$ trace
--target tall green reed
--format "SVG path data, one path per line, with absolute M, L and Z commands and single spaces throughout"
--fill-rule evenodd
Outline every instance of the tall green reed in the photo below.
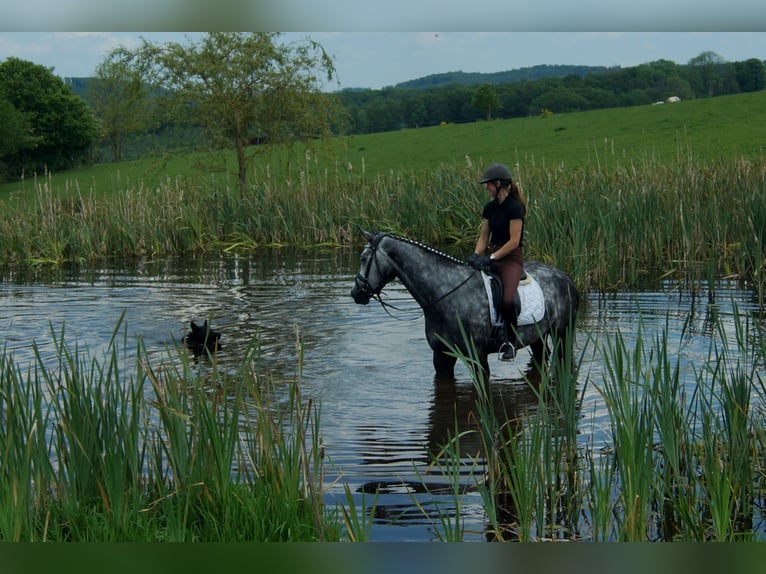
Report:
M 193 364 L 182 349 L 169 350 L 167 362 L 154 364 L 140 342 L 136 350 L 135 369 L 129 369 L 117 343 L 117 328 L 102 361 L 67 343 L 65 330 L 50 333 L 56 349 L 53 358 L 36 350 L 35 360 L 24 373 L 7 352 L 0 355 L 0 451 L 4 457 L 0 478 L 0 539 L 22 541 L 153 541 L 158 540 L 199 541 L 338 540 L 342 531 L 334 514 L 323 507 L 321 487 L 323 457 L 319 438 L 317 409 L 300 395 L 300 371 L 295 381 L 276 383 L 257 370 L 257 342 L 249 350 L 240 369 L 231 374 L 218 371 L 214 358 L 209 366 Z
M 476 399 L 476 432 L 479 436 L 485 470 L 483 483 L 478 485 L 487 511 L 490 538 L 496 540 L 512 539 L 526 541 L 570 536 L 577 530 L 578 500 L 581 478 L 578 468 L 577 423 L 581 398 L 576 382 L 579 365 L 572 361 L 572 345 L 554 340 L 551 344 L 552 350 L 562 346 L 569 351 L 559 358 L 555 353 L 549 365 L 534 373 L 527 381 L 538 397 L 538 405 L 518 416 L 499 410 L 488 387 L 490 383 L 482 373 L 473 342 L 463 333 L 468 353 L 464 354 L 453 347 L 450 352 L 471 369 Z M 448 462 L 453 449 L 445 449 L 446 462 L 442 462 L 442 468 L 454 471 L 454 461 Z
M 632 343 L 619 332 L 592 351 L 585 346 L 579 348 L 580 360 L 556 366 L 527 381 L 538 391 L 538 405 L 519 418 L 496 412 L 484 379 L 477 377 L 476 432 L 480 435 L 486 471 L 479 487 L 486 509 L 489 534 L 495 539 L 540 540 L 555 538 L 563 539 L 644 541 L 649 540 L 686 541 L 762 539 L 764 527 L 758 511 L 765 496 L 763 462 L 766 445 L 762 371 L 766 355 L 762 326 L 735 311 L 733 332 L 720 317 L 713 315 L 717 334 L 706 358 L 688 373 L 682 365 L 683 351 L 667 327 L 648 334 L 639 316 L 639 331 Z M 591 385 L 602 399 L 608 427 L 584 428 L 581 407 L 585 385 Z M 581 373 L 582 355 L 590 351 L 605 369 L 599 374 Z M 452 350 L 469 367 L 476 364 L 475 349 L 464 356 Z M 594 445 L 592 433 L 606 434 L 605 444 Z
M 224 177 L 202 175 L 198 178 L 168 177 L 150 188 L 143 182 L 117 181 L 109 191 L 74 181 L 63 188 L 53 186 L 51 177 L 34 181 L 34 191 L 3 202 L 0 224 L 0 256 L 4 261 L 29 262 L 84 261 L 119 255 L 172 254 L 221 249 L 251 249 L 261 245 L 347 245 L 357 240 L 356 226 L 377 227 L 433 243 L 472 243 L 476 236 L 481 206 L 488 198 L 476 181 L 479 168 L 469 158 L 463 164 L 445 163 L 423 171 L 392 170 L 366 174 L 362 166 L 336 166 L 334 173 L 309 155 L 302 164 L 295 164 L 278 178 L 262 167 L 244 195 Z M 766 225 L 762 161 L 697 161 L 684 153 L 674 162 L 661 163 L 651 157 L 603 166 L 593 164 L 575 168 L 541 166 L 526 160 L 513 166 L 529 204 L 526 244 L 527 258 L 549 261 L 569 271 L 582 291 L 615 289 L 640 283 L 645 277 L 672 279 L 691 287 L 710 284 L 712 277 L 739 277 L 763 285 L 764 244 L 761 231 Z
M 620 538 L 629 541 L 641 541 L 645 539 L 652 482 L 653 458 L 653 433 L 654 429 L 651 405 L 651 395 L 645 392 L 640 382 L 644 356 L 641 327 L 636 335 L 636 345 L 631 357 L 622 335 L 618 334 L 614 345 L 605 357 L 606 367 L 611 384 L 605 384 L 599 390 L 610 413 L 615 459 L 619 474 L 621 489 L 619 505 L 620 509 Z

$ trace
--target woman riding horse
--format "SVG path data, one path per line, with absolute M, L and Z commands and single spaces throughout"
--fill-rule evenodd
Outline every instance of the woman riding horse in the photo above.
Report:
M 367 242 L 360 256 L 360 266 L 350 293 L 356 303 L 366 306 L 373 297 L 382 303 L 381 294 L 384 286 L 398 278 L 421 308 L 425 321 L 426 338 L 433 352 L 433 362 L 437 375 L 452 378 L 457 357 L 455 349 L 466 357 L 476 355 L 476 368 L 489 377 L 488 354 L 499 351 L 502 340 L 498 340 L 492 304 L 484 274 L 477 271 L 463 261 L 413 240 L 382 232 L 372 233 L 362 230 Z M 546 263 L 527 261 L 524 270 L 530 282 L 518 288 L 523 310 L 516 333 L 519 347 L 530 346 L 535 363 L 542 366 L 549 353 L 548 342 L 552 341 L 560 357 L 567 355 L 573 341 L 573 329 L 579 299 L 574 283 L 566 273 Z
M 509 168 L 503 163 L 493 163 L 486 168 L 480 183 L 484 184 L 491 198 L 483 208 L 480 233 L 473 253 L 469 258 L 469 263 L 477 269 L 491 268 L 500 276 L 503 288 L 502 314 L 506 330 L 506 339 L 500 350 L 502 361 L 509 361 L 515 358 L 518 341 L 516 332 L 517 324 L 517 316 L 514 300 L 523 271 L 523 242 L 524 222 L 527 209 L 526 203 L 517 184 L 512 178 Z

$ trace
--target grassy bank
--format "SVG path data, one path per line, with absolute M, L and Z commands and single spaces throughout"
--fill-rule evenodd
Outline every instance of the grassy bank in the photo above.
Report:
M 463 166 L 467 155 L 479 166 L 486 162 L 502 161 L 547 169 L 611 168 L 619 165 L 651 163 L 669 164 L 692 157 L 695 161 L 714 162 L 740 159 L 753 160 L 765 155 L 761 126 L 766 120 L 766 91 L 688 101 L 673 105 L 641 106 L 503 120 L 438 126 L 389 132 L 334 138 L 326 142 L 313 142 L 308 150 L 300 145 L 288 151 L 268 146 L 250 147 L 253 156 L 247 170 L 253 186 L 266 181 L 285 183 L 289 174 L 297 182 L 308 163 L 316 173 L 374 179 L 392 172 L 419 175 L 442 166 Z M 192 180 L 204 187 L 215 184 L 236 187 L 237 172 L 234 154 L 225 152 L 210 154 L 190 153 L 161 153 L 135 161 L 101 164 L 88 169 L 52 174 L 50 182 L 53 190 L 78 189 L 84 194 L 94 192 L 99 195 L 139 187 L 154 189 L 178 177 Z M 27 173 L 23 180 L 0 185 L 0 201 L 14 194 L 34 192 L 35 175 Z
M 476 234 L 480 209 L 487 195 L 476 182 L 483 165 L 498 158 L 512 165 L 530 205 L 526 256 L 551 262 L 569 271 L 581 289 L 615 289 L 662 277 L 698 285 L 722 276 L 738 276 L 763 289 L 766 167 L 759 128 L 764 118 L 766 92 L 672 104 L 432 128 L 336 139 L 317 149 L 272 150 L 252 160 L 250 189 L 242 196 L 228 174 L 232 173 L 231 158 L 224 154 L 216 168 L 200 155 L 159 158 L 31 179 L 0 189 L 0 261 L 13 265 L 97 260 L 110 257 L 177 254 L 210 250 L 245 250 L 264 245 L 346 245 L 359 240 L 356 225 L 375 226 L 427 242 L 465 244 L 466 254 Z
M 484 192 L 476 183 L 476 166 L 440 167 L 419 176 L 391 173 L 368 181 L 306 172 L 303 180 L 282 184 L 263 182 L 243 198 L 231 187 L 204 187 L 176 178 L 154 189 L 139 187 L 104 196 L 73 190 L 54 191 L 46 181 L 38 182 L 35 194 L 4 203 L 0 223 L 0 260 L 12 264 L 86 262 L 109 257 L 176 254 L 212 250 L 245 250 L 267 245 L 341 245 L 359 241 L 356 225 L 375 226 L 427 242 L 464 244 L 467 255 L 475 235 Z M 520 164 L 515 167 L 530 206 L 527 228 L 527 258 L 548 261 L 569 271 L 582 291 L 615 289 L 665 277 L 710 289 L 718 276 L 739 277 L 763 289 L 764 279 L 766 212 L 766 157 L 758 161 L 647 163 L 612 168 L 546 169 Z
M 319 442 L 317 408 L 300 396 L 300 376 L 293 382 L 275 384 L 257 370 L 257 344 L 244 356 L 241 369 L 232 375 L 217 371 L 214 363 L 206 368 L 191 364 L 183 351 L 170 351 L 167 364 L 149 365 L 145 352 L 139 345 L 135 376 L 128 376 L 121 366 L 120 338 L 115 336 L 103 360 L 91 358 L 64 344 L 64 336 L 53 333 L 58 349 L 54 362 L 40 358 L 24 372 L 7 352 L 0 352 L 0 541 L 313 541 L 338 540 L 342 532 L 335 512 L 322 507 L 322 456 Z

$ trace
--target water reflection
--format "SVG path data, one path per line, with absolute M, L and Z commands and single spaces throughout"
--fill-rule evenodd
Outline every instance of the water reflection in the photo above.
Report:
M 467 540 L 483 540 L 486 519 L 476 486 L 483 478 L 481 447 L 475 420 L 476 392 L 465 368 L 457 367 L 455 381 L 435 381 L 423 323 L 412 300 L 398 283 L 387 287 L 387 297 L 405 310 L 391 316 L 379 306 L 356 306 L 347 294 L 359 261 L 357 249 L 310 250 L 264 249 L 254 255 L 132 260 L 95 269 L 79 266 L 3 271 L 0 287 L 0 342 L 22 367 L 34 358 L 32 343 L 36 342 L 44 359 L 55 357 L 52 331 L 97 358 L 107 347 L 121 318 L 125 318 L 117 340 L 128 356 L 135 351 L 135 338 L 141 337 L 151 360 L 167 360 L 168 350 L 180 343 L 192 320 L 208 320 L 221 335 L 220 367 L 236 369 L 254 339 L 259 342 L 259 362 L 278 379 L 301 380 L 304 396 L 321 404 L 321 429 L 327 457 L 327 503 L 346 503 L 343 485 L 348 484 L 358 505 L 365 499 L 368 507 L 378 492 L 373 540 L 433 540 L 440 518 L 455 512 L 451 483 L 432 459 L 458 430 L 460 438 L 462 509 Z M 733 315 L 754 310 L 753 293 L 734 283 L 719 283 L 716 305 L 682 294 L 669 282 L 650 291 L 589 295 L 578 321 L 578 350 L 608 345 L 618 330 L 629 344 L 638 337 L 669 329 L 674 349 L 690 370 L 706 361 L 711 340 L 718 336 L 715 317 L 724 317 L 724 334 L 733 335 Z M 516 419 L 537 406 L 534 382 L 523 353 L 514 364 L 493 363 L 492 398 L 495 414 L 502 422 Z M 606 439 L 604 402 L 586 381 L 598 381 L 604 367 L 587 351 L 582 364 L 583 408 L 582 439 L 597 445 Z
M 476 406 L 480 401 L 479 393 L 471 381 L 449 380 L 441 380 L 435 377 L 433 399 L 429 413 L 429 430 L 427 444 L 428 451 L 437 455 L 440 450 L 457 432 L 464 433 L 460 441 L 460 453 L 462 457 L 482 457 L 482 445 L 477 431 L 479 413 Z M 540 373 L 532 367 L 530 362 L 524 371 L 517 374 L 515 378 L 494 380 L 485 391 L 489 393 L 489 402 L 497 420 L 510 423 L 522 420 L 524 416 L 536 410 L 538 405 L 538 397 L 536 393 L 540 383 Z

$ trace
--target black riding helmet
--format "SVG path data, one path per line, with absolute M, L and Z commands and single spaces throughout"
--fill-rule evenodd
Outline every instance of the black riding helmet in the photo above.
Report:
M 505 185 L 512 180 L 512 175 L 510 170 L 504 163 L 493 163 L 484 170 L 482 179 L 479 183 L 484 184 L 490 181 L 501 180 Z

